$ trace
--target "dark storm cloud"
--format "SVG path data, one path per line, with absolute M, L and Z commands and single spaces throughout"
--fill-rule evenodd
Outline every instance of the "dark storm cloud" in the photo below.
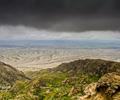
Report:
M 39 28 L 40 29 L 45 29 L 59 31 L 75 31 L 94 30 L 120 30 L 120 0 L 0 0 L 0 25 L 21 25 Z
M 95 12 L 103 8 L 105 9 L 103 10 L 120 10 L 119 3 L 120 5 L 120 1 L 118 0 L 1 0 L 0 3 L 1 8 L 4 8 L 4 10 L 10 9 L 14 11 L 21 10 L 29 11 L 28 10 L 31 12 L 32 11 L 40 12 L 38 11 L 44 11 L 42 12 L 47 11 L 47 12 L 50 11 L 64 11 L 62 12 L 66 11 L 70 12 L 75 11 L 81 13 L 86 13 L 86 12 L 88 13 Z

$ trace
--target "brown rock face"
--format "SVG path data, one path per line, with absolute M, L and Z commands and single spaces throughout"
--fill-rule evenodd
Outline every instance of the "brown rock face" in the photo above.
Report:
M 102 77 L 101 77 L 97 83 L 96 82 L 96 86 L 95 83 L 88 85 L 88 88 L 87 86 L 85 91 L 86 95 L 82 97 L 79 98 L 79 100 L 120 100 L 120 74 L 118 73 L 110 73 L 106 74 Z
M 88 97 L 93 95 L 96 94 L 96 89 L 97 83 L 92 83 L 90 84 L 85 88 L 84 92 L 87 96 L 88 94 Z
M 75 87 L 72 87 L 69 94 L 67 95 L 72 96 L 76 94 L 79 93 L 79 89 Z
M 108 96 L 112 96 L 117 92 L 120 90 L 120 74 L 118 73 L 109 73 L 105 75 L 98 81 L 97 87 L 97 91 L 103 92 Z

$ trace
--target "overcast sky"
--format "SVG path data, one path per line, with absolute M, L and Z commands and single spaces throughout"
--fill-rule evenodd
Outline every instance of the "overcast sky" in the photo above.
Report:
M 31 39 L 37 40 L 42 39 L 90 39 L 111 40 L 109 39 L 115 40 L 119 40 L 120 38 L 120 0 L 0 0 L 0 39 L 3 40 L 8 39 L 15 40 L 20 39 L 18 40 L 26 39 L 24 40 Z

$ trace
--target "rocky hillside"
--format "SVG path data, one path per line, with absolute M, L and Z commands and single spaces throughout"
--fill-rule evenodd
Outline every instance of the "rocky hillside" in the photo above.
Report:
M 14 84 L 16 80 L 23 80 L 28 78 L 24 75 L 24 73 L 19 71 L 11 66 L 2 62 L 0 62 L 0 90 L 8 88 Z
M 78 97 L 78 100 L 120 100 L 120 73 L 117 73 L 113 72 L 115 73 L 110 73 L 106 74 L 99 79 L 98 82 L 89 84 L 84 91 L 85 95 L 81 97 Z
M 120 63 L 111 61 L 107 61 L 99 59 L 86 59 L 84 60 L 78 60 L 68 63 L 64 63 L 60 65 L 54 69 L 55 71 L 68 72 L 74 74 L 82 72 L 86 73 L 90 75 L 96 75 L 101 76 L 107 73 L 114 72 L 120 72 Z
M 9 99 L 16 100 L 120 100 L 120 73 L 119 75 L 120 69 L 120 63 L 111 61 L 107 61 L 98 59 L 88 59 L 84 60 L 79 60 L 68 63 L 66 63 L 62 64 L 55 68 L 41 70 L 36 72 L 30 72 L 26 74 L 32 79 L 28 81 L 18 81 L 7 91 L 1 92 L 0 95 L 0 100 L 11 100 Z

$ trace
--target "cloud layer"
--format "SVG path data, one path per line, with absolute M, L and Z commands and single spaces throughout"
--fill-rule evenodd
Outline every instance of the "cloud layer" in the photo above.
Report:
M 120 0 L 0 0 L 0 39 L 8 39 L 12 40 L 17 39 L 22 40 L 36 39 L 34 40 L 47 39 L 100 39 L 102 40 L 107 39 L 111 39 L 116 40 L 120 39 L 120 34 L 119 36 L 120 30 Z
M 5 11 L 9 9 L 10 10 L 13 12 L 20 11 L 20 12 L 23 11 L 21 12 L 27 11 L 32 12 L 36 12 L 38 13 L 39 11 L 43 12 L 47 11 L 45 12 L 62 12 L 60 11 L 65 12 L 63 11 L 72 12 L 89 13 L 95 13 L 96 11 L 100 12 L 99 11 L 105 12 L 103 11 L 115 12 L 120 10 L 119 3 L 120 5 L 120 1 L 118 0 L 0 0 L 0 8 L 5 8 L 7 9 L 2 9 Z
M 10 26 L 6 25 L 8 26 L 0 26 L 0 39 L 3 40 L 43 40 L 58 39 L 71 39 L 86 40 L 119 40 L 120 38 L 120 32 L 118 31 L 92 31 L 76 32 L 63 32 L 53 31 L 43 30 L 31 27 L 23 26 Z
M 120 30 L 120 0 L 0 0 L 0 25 L 11 25 L 15 26 L 20 25 L 38 28 L 42 30 L 61 31 L 73 31 L 78 32 L 92 30 Z

